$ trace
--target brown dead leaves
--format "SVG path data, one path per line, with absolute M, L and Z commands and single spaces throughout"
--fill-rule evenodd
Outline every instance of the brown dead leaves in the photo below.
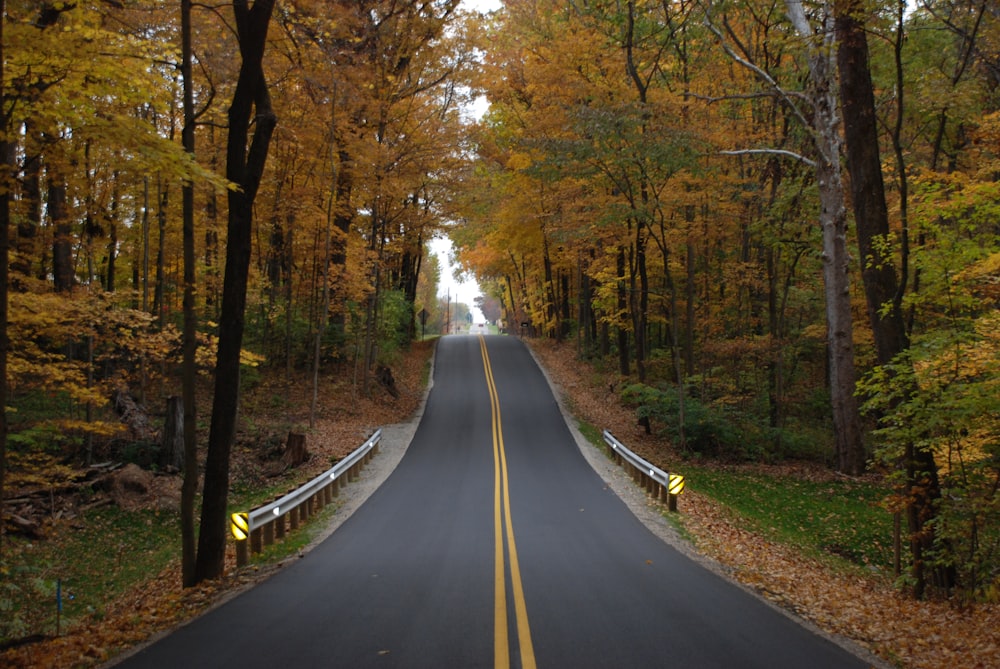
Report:
M 851 570 L 837 570 L 743 529 L 729 511 L 708 498 L 687 490 L 682 510 L 685 528 L 691 533 L 699 551 L 719 562 L 733 577 L 773 602 L 800 615 L 822 629 L 850 639 L 878 654 L 892 665 L 916 669 L 983 669 L 1000 666 L 1000 605 L 982 605 L 959 610 L 947 601 L 915 601 L 898 593 L 888 579 Z M 673 463 L 669 444 L 644 434 L 632 411 L 619 405 L 615 389 L 619 383 L 615 374 L 598 374 L 576 360 L 572 345 L 558 346 L 550 342 L 532 342 L 532 348 L 562 392 L 574 413 L 597 428 L 608 429 L 644 457 L 666 468 Z M 782 464 L 781 475 L 819 476 L 815 470 Z
M 0 667 L 14 669 L 44 667 L 91 667 L 102 663 L 126 649 L 199 614 L 227 594 L 253 584 L 273 569 L 267 568 L 235 571 L 235 552 L 229 547 L 226 578 L 182 590 L 179 560 L 141 586 L 120 596 L 92 619 L 84 621 L 59 636 L 0 652 Z M 433 342 L 416 343 L 392 368 L 398 396 L 394 397 L 374 387 L 372 394 L 356 392 L 349 380 L 331 373 L 323 381 L 320 396 L 319 419 L 313 429 L 306 429 L 310 460 L 293 474 L 300 482 L 328 468 L 331 461 L 343 457 L 359 446 L 379 426 L 407 421 L 418 407 L 423 396 L 428 361 L 433 353 Z M 286 409 L 281 411 L 261 409 L 268 400 L 246 398 L 255 422 L 260 425 L 269 421 L 283 425 L 308 426 L 308 413 L 312 389 L 308 382 L 292 383 L 276 382 L 271 385 L 265 384 L 257 391 L 284 398 Z M 259 466 L 255 449 L 246 446 L 234 450 L 233 469 L 251 479 L 260 478 Z

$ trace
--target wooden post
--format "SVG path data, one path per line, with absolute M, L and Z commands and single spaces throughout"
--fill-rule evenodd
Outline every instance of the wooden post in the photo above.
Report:
M 257 528 L 252 531 L 250 535 L 250 548 L 253 553 L 260 553 L 262 549 L 262 528 Z
M 248 564 L 249 559 L 248 540 L 235 541 L 236 553 L 236 561 L 237 567 L 242 567 Z

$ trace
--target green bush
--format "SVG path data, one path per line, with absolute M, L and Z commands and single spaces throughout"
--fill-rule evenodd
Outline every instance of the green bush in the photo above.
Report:
M 725 409 L 703 403 L 693 397 L 685 397 L 683 409 L 683 423 L 681 419 L 681 404 L 675 388 L 658 388 L 643 384 L 632 384 L 622 390 L 622 400 L 626 405 L 634 407 L 639 420 L 649 421 L 650 427 L 661 426 L 658 433 L 667 435 L 676 445 L 698 454 L 744 459 L 753 451 L 752 442 L 745 438 L 746 433 Z

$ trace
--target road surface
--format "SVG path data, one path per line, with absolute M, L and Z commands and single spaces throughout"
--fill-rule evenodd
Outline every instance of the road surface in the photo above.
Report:
M 268 580 L 126 659 L 119 667 L 165 668 L 435 668 L 701 668 L 840 669 L 871 665 L 671 548 L 640 523 L 583 458 L 567 427 L 548 384 L 523 344 L 513 337 L 452 336 L 439 341 L 433 384 L 420 425 L 398 467 L 359 509 L 315 549 Z

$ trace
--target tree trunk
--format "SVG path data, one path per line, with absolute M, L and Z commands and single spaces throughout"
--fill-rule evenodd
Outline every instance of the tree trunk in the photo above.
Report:
M 229 191 L 228 233 L 216 369 L 216 379 L 205 472 L 201 525 L 195 572 L 195 582 L 220 577 L 224 571 L 227 502 L 229 485 L 229 458 L 235 434 L 240 376 L 240 356 L 244 327 L 247 285 L 251 251 L 253 205 L 263 172 L 271 138 L 277 121 L 272 108 L 262 64 L 268 29 L 276 0 L 256 0 L 251 8 L 246 0 L 234 0 L 233 5 L 242 60 L 238 81 L 229 112 L 229 125 L 227 145 L 227 178 L 240 187 Z M 248 150 L 247 142 L 251 126 L 255 131 Z
M 855 0 L 837 3 L 836 33 L 838 40 L 837 58 L 840 81 L 840 95 L 843 112 L 846 155 L 860 256 L 863 284 L 867 300 L 867 310 L 874 337 L 879 364 L 887 364 L 909 345 L 900 306 L 896 268 L 889 241 L 891 235 L 883 181 L 874 97 L 870 71 L 867 42 L 863 26 L 857 18 L 863 9 Z
M 74 287 L 75 279 L 72 250 L 72 228 L 67 207 L 67 186 L 65 180 L 58 174 L 50 170 L 48 176 L 49 180 L 48 199 L 47 207 L 51 224 L 53 228 L 52 260 L 53 264 L 53 278 L 55 290 L 61 292 L 69 291 Z
M 163 469 L 174 469 L 178 471 L 183 471 L 185 462 L 184 439 L 185 425 L 183 406 L 183 397 L 173 396 L 167 399 L 165 418 L 162 434 L 159 464 Z
M 181 495 L 182 573 L 182 586 L 187 587 L 195 585 L 196 535 L 194 514 L 199 472 L 197 456 L 196 407 L 196 389 L 197 315 L 195 309 L 196 270 L 195 261 L 194 185 L 188 180 L 182 187 L 182 226 L 184 269 L 182 363 L 183 481 Z M 182 44 L 183 112 L 182 142 L 186 152 L 193 155 L 195 151 L 195 117 L 193 101 L 191 0 L 181 0 Z
M 628 292 L 625 277 L 625 250 L 624 246 L 619 246 L 616 260 L 617 278 L 617 301 L 618 313 L 615 319 L 617 323 L 618 356 L 619 362 L 619 373 L 627 378 L 630 372 L 630 360 L 628 346 L 628 332 L 623 323 L 628 307 Z
M 120 196 L 118 187 L 119 181 L 119 175 L 116 171 L 112 176 L 113 181 L 111 201 L 108 220 L 109 228 L 109 237 L 107 247 L 107 257 L 105 277 L 105 290 L 110 293 L 116 290 L 116 270 L 118 254 L 118 211 L 120 204 Z
M 646 259 L 646 250 L 647 240 L 645 234 L 645 224 L 640 217 L 636 222 L 635 249 L 635 264 L 632 279 L 633 288 L 630 302 L 633 315 L 635 351 L 635 358 L 638 382 L 644 383 L 646 379 L 648 303 L 648 273 Z
M 822 43 L 815 44 L 809 54 L 810 87 L 809 96 L 813 106 L 813 132 L 816 151 L 815 172 L 820 195 L 820 222 L 823 240 L 823 272 L 827 322 L 827 339 L 830 374 L 831 407 L 835 437 L 835 452 L 838 471 L 849 474 L 861 473 L 865 463 L 858 404 L 854 394 L 856 381 L 849 269 L 850 258 L 846 241 L 847 216 L 840 165 L 840 120 L 837 109 L 835 59 L 833 50 L 831 16 L 823 14 Z M 812 40 L 815 36 L 799 0 L 785 0 L 789 16 L 801 37 Z
M 889 247 L 890 230 L 880 160 L 875 104 L 866 35 L 861 19 L 863 8 L 858 0 L 841 0 L 835 4 L 840 90 L 844 117 L 847 164 L 851 177 L 851 188 L 868 314 L 874 337 L 879 365 L 887 365 L 910 347 L 901 307 L 903 294 L 898 285 L 895 262 Z M 937 466 L 932 451 L 912 443 L 906 446 L 904 457 L 906 484 L 907 515 L 911 540 L 912 574 L 914 578 L 914 596 L 923 597 L 927 579 L 924 567 L 925 555 L 935 544 L 934 520 L 937 502 L 941 495 Z M 951 579 L 946 571 L 938 575 L 939 585 L 948 586 Z
M 9 122 L 5 105 L 0 105 L 0 409 L 7 407 L 8 391 L 8 355 L 9 347 L 8 324 L 9 252 L 9 234 L 11 221 L 10 210 L 10 201 L 16 162 L 13 144 L 7 139 L 10 135 L 8 128 Z M 6 460 L 8 424 L 5 410 L 0 410 L 0 518 L 2 518 L 2 501 L 4 497 L 6 478 Z M 4 64 L 5 60 L 4 47 L 5 0 L 0 0 L 0 82 L 4 81 Z M 4 529 L 0 526 L 0 563 L 4 563 Z
M 167 208 L 169 204 L 169 185 L 164 185 L 161 179 L 157 177 L 157 200 L 158 204 L 157 219 L 158 233 L 153 304 L 153 313 L 159 326 L 163 327 L 165 323 L 164 319 L 166 314 L 165 295 L 165 256 L 166 234 Z
M 323 308 L 331 309 L 331 322 L 336 331 L 342 335 L 345 331 L 347 315 L 345 305 L 347 293 L 345 283 L 347 272 L 347 245 L 354 217 L 350 204 L 353 189 L 352 162 L 351 155 L 342 147 L 338 152 L 337 169 L 335 181 L 335 198 L 333 202 L 333 220 L 334 232 L 331 238 L 331 249 L 328 262 L 329 268 L 324 274 L 331 287 Z
M 21 181 L 21 192 L 22 206 L 26 212 L 19 219 L 17 225 L 17 239 L 15 249 L 14 270 L 26 276 L 31 276 L 33 263 L 39 257 L 38 234 L 42 224 L 41 159 L 41 148 L 42 140 L 34 122 L 29 118 L 25 123 L 25 133 L 23 168 L 23 177 Z M 45 277 L 44 263 L 39 261 L 36 276 Z
M 545 293 L 545 335 L 549 338 L 554 338 L 561 342 L 558 314 L 556 310 L 556 295 L 553 275 L 553 271 L 547 236 L 543 224 L 541 228 Z

